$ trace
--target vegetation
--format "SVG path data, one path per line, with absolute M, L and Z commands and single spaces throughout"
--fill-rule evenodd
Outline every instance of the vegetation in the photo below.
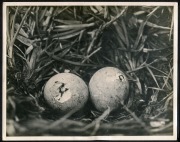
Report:
M 7 11 L 7 82 L 7 136 L 38 136 L 42 135 L 75 136 L 104 135 L 172 135 L 173 131 L 173 7 L 162 6 L 158 7 L 150 6 L 56 6 L 34 6 L 30 7 L 26 6 L 8 6 Z M 79 76 L 88 84 L 90 79 L 94 72 L 105 66 L 111 66 L 119 68 L 127 75 L 130 83 L 130 90 L 128 98 L 122 108 L 111 113 L 107 110 L 101 113 L 94 109 L 89 100 L 87 104 L 82 110 L 76 113 L 72 111 L 67 114 L 63 115 L 56 112 L 49 107 L 44 100 L 43 93 L 43 88 L 47 80 L 54 75 L 65 71 L 69 71 Z

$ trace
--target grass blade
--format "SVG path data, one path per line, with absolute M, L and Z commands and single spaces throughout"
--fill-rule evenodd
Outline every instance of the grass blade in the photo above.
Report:
M 26 19 L 27 15 L 29 12 L 31 8 L 32 7 L 29 7 L 24 16 L 22 20 L 18 29 L 13 37 L 13 39 L 11 41 L 9 48 L 8 57 L 9 55 L 10 61 L 9 59 L 10 66 L 13 66 L 13 63 L 12 63 L 14 59 L 13 58 L 13 46 L 19 32 L 23 24 L 25 19 Z
M 173 66 L 170 70 L 170 71 L 162 87 L 162 89 L 165 87 L 168 82 L 168 81 L 170 78 L 170 76 L 173 70 Z
M 57 34 L 52 36 L 53 39 L 63 40 L 71 38 L 76 36 L 80 34 L 82 32 L 78 30 L 74 30 L 67 32 L 62 34 L 62 33 Z
M 151 13 L 147 15 L 147 17 L 141 24 L 139 28 L 138 33 L 136 40 L 134 44 L 134 47 L 132 48 L 137 49 L 139 42 L 143 34 L 144 28 L 147 23 L 148 20 L 151 16 L 159 7 L 156 7 Z
M 27 38 L 28 38 L 28 36 L 25 31 L 21 28 L 19 32 L 19 34 Z M 18 29 L 20 25 L 19 24 L 15 24 L 14 26 L 16 30 Z
M 121 21 L 122 27 L 124 31 L 124 34 L 127 48 L 129 48 L 129 41 L 128 37 L 129 37 L 126 26 L 122 17 Z
M 15 12 L 13 21 L 12 21 L 11 34 L 11 39 L 13 39 L 15 26 L 15 22 L 17 15 L 19 7 L 17 7 Z
M 112 24 L 115 26 L 116 32 L 117 30 L 118 35 L 125 45 L 126 45 L 126 41 L 125 36 L 124 36 L 121 28 L 116 21 Z
M 171 26 L 169 36 L 169 42 L 171 39 L 172 34 L 173 30 L 174 20 L 174 12 L 173 12 L 172 11 L 172 15 Z M 174 11 L 174 8 L 173 10 Z
M 57 22 L 68 25 L 70 25 L 74 24 L 72 25 L 77 24 L 75 25 L 79 24 L 83 24 L 82 23 L 81 21 L 73 20 L 67 20 L 57 19 L 53 19 L 53 21 Z
M 90 27 L 95 26 L 95 23 L 90 23 L 88 24 L 81 24 L 67 25 L 63 25 L 55 26 L 55 28 L 67 29 L 71 29 L 82 28 L 86 28 Z
M 150 27 L 155 28 L 166 30 L 170 30 L 171 28 L 157 25 L 153 23 L 147 21 L 146 24 L 146 25 Z M 136 21 L 139 23 L 143 23 L 143 20 L 139 19 Z
M 54 55 L 52 55 L 46 51 L 45 51 L 49 56 L 55 60 L 63 62 L 74 65 L 79 66 L 85 66 L 98 67 L 103 66 L 101 65 L 86 64 L 77 62 L 71 61 L 64 59 L 58 57 Z
M 147 69 L 150 73 L 155 82 L 158 87 L 159 88 L 160 88 L 155 76 L 154 75 L 151 69 L 147 66 L 146 67 Z
M 18 40 L 22 43 L 27 46 L 31 46 L 32 45 L 34 41 L 33 41 L 28 38 L 24 37 L 20 35 L 17 35 L 16 39 L 17 37 L 17 41 Z

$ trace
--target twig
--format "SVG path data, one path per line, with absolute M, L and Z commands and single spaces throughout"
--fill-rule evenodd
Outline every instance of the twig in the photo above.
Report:
M 24 57 L 25 57 L 25 55 L 21 49 L 15 44 L 13 45 L 21 52 Z
M 147 66 L 146 67 L 146 68 L 149 72 L 154 80 L 158 88 L 160 89 L 160 87 L 156 78 L 154 75 L 154 74 L 151 69 Z M 162 89 L 163 89 L 163 88 L 162 87 Z
M 165 75 L 168 75 L 166 73 L 150 65 L 148 66 L 153 69 L 162 73 Z
M 83 63 L 96 53 L 101 50 L 102 47 L 100 47 L 98 48 L 89 55 L 87 56 L 86 57 L 81 63 Z
M 18 53 L 16 53 L 17 55 L 27 62 L 27 59 Z
M 164 101 L 174 93 L 172 92 L 168 94 L 168 95 L 158 102 L 159 103 L 163 102 Z
M 50 125 L 46 127 L 46 130 L 51 129 L 57 126 L 62 123 L 68 118 L 74 114 L 77 110 L 78 109 L 74 109 L 72 110 L 61 118 L 59 120 L 55 121 Z
M 168 97 L 166 101 L 164 107 L 166 111 L 168 109 L 168 105 L 171 99 L 173 99 L 173 95 L 172 95 Z
M 100 121 L 104 119 L 108 114 L 109 116 L 110 111 L 110 107 L 108 107 L 108 109 L 104 111 L 104 113 L 91 123 L 87 125 L 83 128 L 82 127 L 81 131 L 85 131 L 90 128 L 94 126 L 95 124 L 100 123 Z
M 14 91 L 14 87 L 13 86 L 7 89 L 7 94 Z
M 163 90 L 168 81 L 170 77 L 171 73 L 173 69 L 173 67 L 172 67 L 167 77 L 165 82 L 164 83 L 162 87 Z
M 91 136 L 95 135 L 98 130 L 100 127 L 100 123 L 96 123 L 95 127 L 91 134 Z
M 154 129 L 149 130 L 153 133 L 161 132 L 161 131 L 169 129 L 167 128 L 172 128 L 173 126 L 173 122 L 170 122 L 170 123 L 166 125 L 163 127 L 162 127 L 155 129 Z
M 48 125 L 43 127 L 43 129 L 40 129 L 36 131 L 36 135 L 37 134 L 41 133 L 40 134 L 47 132 L 49 130 L 53 129 L 53 128 L 58 126 L 63 123 L 63 122 L 67 120 L 67 118 L 68 118 L 74 114 L 77 110 L 78 109 L 74 109 L 72 110 L 68 113 L 66 114 L 61 118 L 55 121 Z
M 121 102 L 120 102 L 123 107 L 135 120 L 148 132 L 149 132 L 149 130 L 145 123 L 136 116 L 135 113 L 134 113 L 127 107 Z

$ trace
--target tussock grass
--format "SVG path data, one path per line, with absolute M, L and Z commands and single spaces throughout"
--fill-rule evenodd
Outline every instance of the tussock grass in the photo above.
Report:
M 7 92 L 7 136 L 24 136 L 29 135 L 34 136 L 47 135 L 70 136 L 111 135 L 172 135 L 173 131 L 173 51 L 173 7 L 133 6 L 71 6 L 65 7 L 59 6 L 51 7 L 47 6 L 27 7 L 20 6 L 14 7 L 7 7 Z M 81 77 L 87 84 L 95 71 L 106 66 L 111 66 L 119 68 L 124 71 L 128 78 L 130 83 L 130 92 L 125 104 L 120 108 L 114 112 L 109 112 L 109 108 L 104 112 L 97 112 L 89 100 L 83 109 L 75 113 L 74 110 L 64 115 L 60 114 L 48 107 L 43 97 L 43 89 L 44 85 L 48 79 L 57 73 L 61 73 L 67 70 Z

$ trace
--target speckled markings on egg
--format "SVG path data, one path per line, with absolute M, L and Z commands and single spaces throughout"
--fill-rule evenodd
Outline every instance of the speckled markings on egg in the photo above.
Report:
M 111 110 L 113 110 L 119 107 L 121 103 L 119 102 L 122 102 L 127 98 L 129 90 L 129 83 L 127 78 L 125 74 L 120 70 L 116 68 L 112 67 L 106 67 L 99 70 L 92 76 L 90 81 L 89 84 L 90 97 L 92 102 L 97 110 L 101 111 L 105 111 L 109 106 Z
M 48 104 L 54 109 L 56 109 L 62 112 L 66 112 L 73 109 L 80 109 L 84 106 L 88 99 L 88 88 L 84 81 L 79 77 L 78 76 L 71 73 L 60 73 L 50 78 L 47 82 L 44 89 L 44 97 Z

